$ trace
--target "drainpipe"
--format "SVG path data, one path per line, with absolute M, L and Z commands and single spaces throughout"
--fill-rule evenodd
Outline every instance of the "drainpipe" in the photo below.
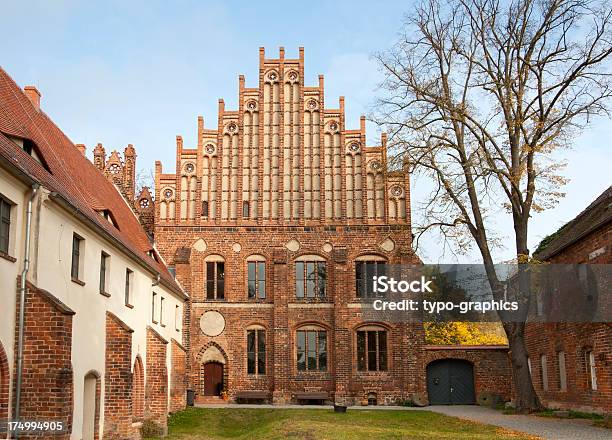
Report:
M 25 308 L 27 275 L 29 270 L 30 262 L 30 245 L 31 225 L 33 201 L 39 189 L 39 183 L 32 184 L 32 191 L 27 206 L 26 217 L 25 240 L 25 244 L 23 265 L 23 269 L 21 273 L 20 288 L 20 302 L 18 328 L 18 346 L 17 369 L 16 385 L 15 412 L 13 420 L 19 421 L 20 417 L 20 406 L 22 382 L 23 370 L 24 333 Z M 17 438 L 17 431 L 14 436 Z

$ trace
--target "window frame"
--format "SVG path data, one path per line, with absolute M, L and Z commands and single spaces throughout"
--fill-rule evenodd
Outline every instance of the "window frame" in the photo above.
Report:
M 566 356 L 564 350 L 557 351 L 557 359 L 559 378 L 559 391 L 563 392 L 567 392 L 567 373 Z
M 388 263 L 386 259 L 375 255 L 373 256 L 364 256 L 360 257 L 355 260 L 354 284 L 355 290 L 355 296 L 358 298 L 369 298 L 384 297 L 385 293 L 377 293 L 373 292 L 373 285 L 367 281 L 369 280 L 367 266 L 373 264 L 374 266 L 374 271 L 373 276 L 378 276 L 385 275 L 388 273 L 387 269 Z M 360 271 L 363 275 L 362 277 L 358 277 Z M 382 271 L 378 268 L 382 265 Z M 363 269 L 359 268 L 363 265 Z
M 258 326 L 255 327 L 247 328 L 246 333 L 246 351 L 247 375 L 252 376 L 262 376 L 266 375 L 267 367 L 267 348 L 266 331 L 264 327 Z M 249 341 L 251 334 L 254 338 L 253 344 L 254 350 L 250 350 Z M 250 356 L 251 352 L 253 355 L 253 370 L 251 370 Z M 262 340 L 263 342 L 263 350 L 262 347 Z M 263 361 L 260 360 L 263 356 Z
M 75 232 L 73 234 L 71 256 L 71 280 L 79 284 L 84 285 L 83 281 L 79 277 L 83 274 L 84 246 L 85 239 L 81 236 Z
M 152 306 L 151 313 L 152 313 L 151 317 L 151 321 L 156 324 L 159 322 L 156 319 L 157 315 L 156 314 L 156 302 L 157 292 L 152 292 Z
M 305 326 L 298 328 L 295 332 L 295 367 L 298 374 L 319 373 L 327 373 L 329 370 L 330 359 L 329 350 L 328 332 L 326 328 L 309 326 Z M 315 346 L 314 350 L 310 349 L 309 336 L 310 333 L 314 333 L 314 340 Z M 312 352 L 314 351 L 315 367 L 311 369 L 309 359 Z M 304 333 L 304 348 L 300 351 L 300 334 Z M 304 352 L 304 367 L 300 369 L 300 353 Z M 321 341 L 324 341 L 324 350 L 321 350 Z M 324 358 L 324 363 L 320 361 Z
M 125 305 L 129 307 L 133 307 L 131 301 L 133 289 L 134 272 L 130 269 L 126 267 L 125 273 L 124 296 L 124 301 Z
M 205 275 L 204 290 L 205 297 L 207 301 L 225 301 L 225 259 L 218 255 L 208 256 L 204 261 L 204 273 Z M 212 266 L 212 281 L 209 276 L 211 271 Z M 218 271 L 221 266 L 222 270 Z M 209 294 L 212 290 L 212 295 Z
M 180 331 L 179 324 L 180 321 L 182 321 L 180 311 L 180 306 L 177 304 L 175 304 L 175 331 Z
M 584 351 L 584 356 L 585 366 L 587 375 L 587 379 L 588 389 L 591 391 L 598 391 L 597 377 L 595 357 L 594 350 L 590 348 Z
M 246 263 L 246 282 L 247 298 L 250 300 L 265 300 L 267 287 L 266 284 L 266 261 L 263 257 L 257 256 L 252 256 L 247 258 Z M 250 268 L 254 264 L 254 279 L 251 278 L 251 272 Z M 251 282 L 254 282 L 254 288 L 253 295 L 251 295 Z M 263 279 L 260 277 L 263 276 Z
M 1 195 L 0 196 L 0 253 L 7 255 L 10 255 L 11 251 L 11 238 L 12 228 L 11 217 L 13 209 L 15 205 L 13 202 Z M 8 217 L 3 216 L 3 211 L 5 208 L 8 213 Z M 5 241 L 5 248 L 2 247 L 2 242 L 3 238 Z
M 355 345 L 356 363 L 355 367 L 357 372 L 364 373 L 384 373 L 389 371 L 389 330 L 381 326 L 363 326 L 355 330 Z M 361 354 L 360 343 L 361 335 L 363 335 L 363 357 Z M 370 334 L 373 334 L 374 344 L 374 349 L 370 347 L 371 341 Z M 384 349 L 381 350 L 382 345 L 381 340 L 381 334 L 384 334 Z M 371 367 L 372 363 L 371 356 L 374 355 L 374 368 Z
M 160 301 L 159 318 L 159 322 L 160 326 L 165 327 L 166 325 L 164 321 L 164 306 L 165 298 L 162 296 L 160 296 Z
M 100 270 L 99 277 L 100 277 L 99 284 L 99 293 L 105 296 L 110 297 L 110 292 L 109 294 L 108 289 L 110 266 L 110 255 L 103 250 L 101 251 L 100 266 Z
M 304 256 L 299 258 L 294 261 L 294 275 L 295 281 L 294 286 L 296 299 L 304 301 L 321 301 L 328 300 L 327 281 L 329 277 L 328 272 L 327 261 L 321 257 L 315 255 L 311 256 Z M 309 265 L 312 265 L 312 271 L 309 275 Z M 312 291 L 312 295 L 310 295 L 309 291 Z

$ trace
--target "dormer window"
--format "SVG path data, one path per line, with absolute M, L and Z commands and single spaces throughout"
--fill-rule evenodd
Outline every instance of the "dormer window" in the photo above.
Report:
M 115 222 L 110 210 L 106 209 L 105 209 L 97 211 L 99 214 L 116 228 L 118 229 L 118 227 L 116 223 Z

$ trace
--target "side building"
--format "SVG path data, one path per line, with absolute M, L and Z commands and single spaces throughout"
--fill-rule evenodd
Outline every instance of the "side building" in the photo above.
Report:
M 426 352 L 422 325 L 371 321 L 363 314 L 362 299 L 374 295 L 365 281 L 391 264 L 420 264 L 412 248 L 408 163 L 393 167 L 388 161 L 385 135 L 378 146 L 366 146 L 365 117 L 357 130 L 346 128 L 343 97 L 335 109 L 324 101 L 324 78 L 314 87 L 304 84 L 304 54 L 301 48 L 297 59 L 286 58 L 282 47 L 278 58 L 267 58 L 261 48 L 257 87 L 247 87 L 243 75 L 238 78 L 238 110 L 227 110 L 221 99 L 214 128 L 206 128 L 202 117 L 198 118 L 197 143 L 192 149 L 184 146 L 182 137 L 176 136 L 176 172 L 166 173 L 159 162 L 155 166 L 155 240 L 164 259 L 173 267 L 179 280 L 191 297 L 185 319 L 184 345 L 189 351 L 189 385 L 200 403 L 226 398 L 230 401 L 265 400 L 276 403 L 330 401 L 346 403 L 394 404 L 409 399 L 426 402 L 426 360 L 468 356 L 460 350 Z M 495 357 L 502 366 L 498 374 L 508 374 L 505 350 L 481 355 Z M 496 389 L 501 395 L 510 393 L 503 384 Z M 473 374 L 466 379 L 473 384 Z
M 526 337 L 533 383 L 540 398 L 547 407 L 612 414 L 612 326 L 611 322 L 589 323 L 532 323 L 526 326 Z M 612 264 L 612 187 L 609 187 L 579 215 L 556 232 L 544 240 L 535 254 L 536 259 L 556 264 Z M 597 308 L 611 307 L 609 296 L 595 296 L 590 292 L 591 298 L 598 301 Z M 546 307 L 544 300 L 542 307 Z
M 33 87 L 21 88 L 0 68 L 0 300 L 2 315 L 0 323 L 0 421 L 15 420 L 18 411 L 20 420 L 50 420 L 63 422 L 64 432 L 52 438 L 89 439 L 109 438 L 138 439 L 143 422 L 163 434 L 167 429 L 167 414 L 185 407 L 185 368 L 186 352 L 183 346 L 183 309 L 187 296 L 171 275 L 117 187 L 107 180 L 85 156 L 83 146 L 75 146 L 41 109 L 39 92 Z M 11 434 L 1 433 L 0 438 L 14 438 Z M 49 438 L 49 432 L 38 437 Z M 23 328 L 20 318 L 23 309 Z

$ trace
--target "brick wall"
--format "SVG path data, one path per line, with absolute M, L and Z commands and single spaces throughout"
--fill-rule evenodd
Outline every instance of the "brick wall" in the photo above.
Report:
M 168 342 L 151 327 L 147 327 L 146 369 L 146 378 L 145 409 L 144 418 L 155 426 L 159 435 L 167 435 L 168 390 L 168 378 L 166 362 L 166 352 Z
M 0 341 L 0 422 L 7 421 L 9 412 L 9 389 L 10 369 L 7 356 L 3 346 Z
M 512 379 L 510 362 L 507 348 L 481 347 L 450 347 L 446 348 L 442 346 L 426 346 L 424 353 L 424 364 L 425 368 L 430 363 L 436 360 L 443 359 L 459 359 L 468 361 L 473 365 L 474 379 L 474 386 L 476 398 L 486 393 L 490 393 L 499 396 L 505 401 L 510 400 Z M 424 373 L 421 377 L 420 385 L 426 391 L 426 376 Z
M 25 321 L 25 339 L 23 363 L 23 376 L 21 400 L 21 418 L 25 420 L 39 420 L 43 419 L 61 421 L 68 427 L 69 433 L 72 429 L 73 391 L 73 374 L 71 362 L 72 334 L 72 318 L 75 313 L 51 294 L 28 283 L 28 292 L 26 296 Z M 53 437 L 57 439 L 68 439 L 70 434 Z M 16 325 L 15 346 L 17 346 L 18 330 Z M 19 297 L 17 293 L 17 315 L 19 308 Z M 15 372 L 17 359 L 15 359 Z M 14 377 L 14 389 L 16 380 Z
M 232 401 L 240 391 L 266 391 L 276 403 L 295 402 L 295 393 L 307 391 L 326 391 L 331 399 L 350 403 L 360 401 L 367 392 L 376 392 L 380 403 L 395 403 L 420 390 L 420 377 L 424 375 L 420 352 L 423 341 L 422 325 L 392 324 L 377 323 L 388 329 L 389 367 L 385 372 L 357 372 L 356 367 L 356 329 L 369 323 L 358 307 L 355 289 L 355 259 L 362 255 L 377 255 L 391 264 L 415 264 L 419 262 L 411 251 L 409 228 L 396 226 L 292 228 L 225 228 L 207 229 L 183 226 L 179 228 L 159 227 L 156 232 L 159 248 L 164 258 L 176 267 L 177 278 L 190 294 L 187 340 L 190 350 L 189 387 L 201 393 L 200 374 L 203 355 L 207 347 L 214 345 L 227 359 L 224 369 L 224 386 Z M 296 330 L 306 324 L 317 325 L 327 330 L 328 368 L 326 372 L 298 372 L 296 366 Z M 327 299 L 322 301 L 297 300 L 295 293 L 295 258 L 303 255 L 318 255 L 326 260 L 327 274 Z M 247 375 L 246 328 L 256 324 L 266 330 L 266 375 Z M 225 261 L 225 301 L 207 301 L 205 297 L 205 259 L 212 254 L 222 256 Z M 266 258 L 266 299 L 247 300 L 247 257 L 255 253 Z M 219 336 L 207 337 L 200 329 L 200 318 L 206 310 L 216 310 L 225 318 L 225 329 Z M 300 245 L 297 251 L 291 252 L 284 245 L 291 240 L 297 240 Z M 385 250 L 379 245 L 389 238 L 394 242 L 393 249 Z M 205 239 L 206 249 L 190 246 L 201 238 Z
M 171 374 L 170 397 L 170 404 L 169 411 L 172 413 L 185 409 L 186 405 L 186 351 L 176 340 L 172 339 L 171 344 L 171 359 L 172 367 Z
M 124 439 L 133 438 L 132 419 L 132 375 L 131 370 L 132 330 L 115 315 L 106 311 L 106 340 L 105 363 L 104 435 L 104 439 Z
M 545 406 L 559 408 L 606 413 L 612 413 L 612 325 L 608 323 L 528 323 L 526 327 L 526 341 L 532 369 L 532 379 L 537 393 Z M 584 263 L 589 264 L 612 264 L 612 222 L 603 225 L 549 259 L 549 263 L 564 264 Z M 594 353 L 597 382 L 597 390 L 593 390 L 589 384 L 590 371 L 585 360 L 585 353 L 590 350 Z M 560 382 L 559 351 L 564 353 L 567 386 L 567 390 L 561 390 Z M 541 362 L 541 355 L 546 355 L 548 386 L 548 390 L 544 390 Z

